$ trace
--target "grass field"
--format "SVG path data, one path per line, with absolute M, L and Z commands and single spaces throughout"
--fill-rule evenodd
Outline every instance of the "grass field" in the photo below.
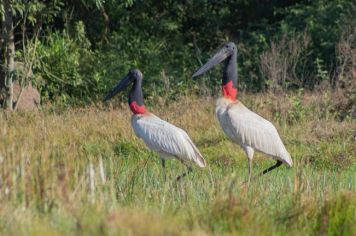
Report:
M 250 95 L 241 94 L 240 99 L 246 106 L 270 120 L 275 124 L 294 161 L 293 168 L 282 167 L 255 181 L 248 188 L 240 185 L 247 178 L 247 159 L 241 148 L 229 141 L 220 128 L 214 114 L 215 98 L 203 98 L 185 97 L 176 103 L 159 102 L 148 108 L 162 118 L 186 130 L 201 151 L 209 165 L 204 169 L 194 168 L 194 172 L 177 184 L 173 180 L 186 169 L 177 161 L 167 161 L 167 181 L 164 183 L 159 156 L 145 148 L 145 144 L 134 136 L 130 123 L 131 114 L 126 105 L 110 107 L 93 106 L 88 108 L 54 111 L 48 109 L 35 113 L 0 114 L 0 235 L 196 235 L 262 235 L 356 235 L 356 194 L 355 190 L 356 170 L 356 121 L 349 117 L 340 121 L 334 108 L 332 95 L 326 93 L 315 95 L 290 94 L 277 96 L 272 94 Z M 254 160 L 253 172 L 257 172 L 275 163 L 261 154 L 257 154 Z

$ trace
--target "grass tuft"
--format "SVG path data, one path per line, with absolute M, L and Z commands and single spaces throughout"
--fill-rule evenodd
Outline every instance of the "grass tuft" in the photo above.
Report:
M 126 107 L 110 108 L 95 107 L 57 111 L 44 110 L 37 113 L 0 113 L 0 235 L 208 235 L 212 234 L 255 235 L 267 234 L 280 235 L 355 235 L 355 177 L 356 170 L 355 121 L 351 119 L 340 120 L 331 102 L 330 95 L 299 94 L 282 94 L 283 102 L 272 94 L 243 94 L 240 99 L 254 111 L 271 120 L 276 126 L 295 164 L 292 168 L 282 167 L 251 183 L 249 188 L 240 185 L 247 177 L 247 159 L 241 148 L 229 141 L 220 128 L 214 114 L 214 98 L 181 97 L 180 101 L 170 103 L 163 109 L 158 105 L 148 106 L 151 111 L 162 118 L 186 130 L 192 138 L 208 162 L 208 167 L 204 169 L 197 168 L 179 183 L 174 183 L 174 179 L 186 170 L 178 161 L 167 161 L 167 181 L 164 181 L 160 162 L 157 154 L 148 150 L 142 141 L 135 137 L 130 124 L 130 112 Z M 256 153 L 253 164 L 253 173 L 259 172 L 274 163 L 266 156 Z M 321 103 L 331 108 L 320 108 Z M 285 104 L 292 104 L 290 110 Z

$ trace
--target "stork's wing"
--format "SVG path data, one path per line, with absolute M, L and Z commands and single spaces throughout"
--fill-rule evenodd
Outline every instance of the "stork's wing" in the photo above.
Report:
M 185 131 L 163 120 L 152 114 L 148 115 L 140 116 L 135 115 L 132 119 L 132 126 L 135 132 L 138 137 L 143 139 L 147 146 L 151 149 L 158 152 L 163 153 L 174 156 L 185 162 L 189 161 L 197 164 L 201 167 L 205 167 L 206 163 L 203 157 L 188 135 Z
M 241 102 L 232 105 L 227 111 L 225 122 L 232 130 L 230 130 L 231 135 L 233 135 L 235 140 L 244 145 L 250 146 L 257 150 L 269 155 L 277 157 L 279 160 L 283 161 L 292 166 L 292 161 L 290 155 L 286 149 L 276 129 L 272 123 L 246 108 Z

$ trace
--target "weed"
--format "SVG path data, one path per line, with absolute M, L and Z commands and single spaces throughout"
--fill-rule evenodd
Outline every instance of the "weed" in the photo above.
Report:
M 172 180 L 186 169 L 176 161 L 167 161 L 167 181 L 164 180 L 158 155 L 148 150 L 142 141 L 136 138 L 130 126 L 130 113 L 127 108 L 109 109 L 98 108 L 74 109 L 57 112 L 44 110 L 37 113 L 0 114 L 0 235 L 117 235 L 189 235 L 228 234 L 249 235 L 272 234 L 278 235 L 325 234 L 351 235 L 355 233 L 355 171 L 354 120 L 338 121 L 335 116 L 321 114 L 317 107 L 322 103 L 333 109 L 332 99 L 322 99 L 318 95 L 301 92 L 297 94 L 244 94 L 240 99 L 251 109 L 269 119 L 275 124 L 295 164 L 292 169 L 283 167 L 251 183 L 250 188 L 241 188 L 240 183 L 247 179 L 247 159 L 241 148 L 231 142 L 223 133 L 214 115 L 214 103 L 212 98 L 181 97 L 180 101 L 170 103 L 162 110 L 159 105 L 149 107 L 152 112 L 187 131 L 209 163 L 206 169 L 197 168 L 177 185 Z M 272 163 L 265 155 L 257 153 L 254 159 L 253 171 L 257 173 Z M 279 95 L 283 98 L 283 102 L 278 102 Z M 279 116 L 272 114 L 279 110 Z M 289 108 L 283 104 L 293 104 Z

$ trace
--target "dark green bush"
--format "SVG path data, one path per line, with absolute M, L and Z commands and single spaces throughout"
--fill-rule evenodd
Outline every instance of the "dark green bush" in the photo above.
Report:
M 44 23 L 45 30 L 40 38 L 35 69 L 36 80 L 44 100 L 64 104 L 83 104 L 100 99 L 130 68 L 136 67 L 143 71 L 145 97 L 154 99 L 161 96 L 171 99 L 177 98 L 180 94 L 193 93 L 215 94 L 220 83 L 221 69 L 213 70 L 196 82 L 192 81 L 191 76 L 224 42 L 233 41 L 238 45 L 238 57 L 239 89 L 257 92 L 271 88 L 271 79 L 261 68 L 261 55 L 271 49 L 271 43 L 280 44 L 288 44 L 290 40 L 298 41 L 299 35 L 307 35 L 311 41 L 303 49 L 297 57 L 297 62 L 292 63 L 292 75 L 281 87 L 285 89 L 313 88 L 324 80 L 335 81 L 338 71 L 336 48 L 342 36 L 356 25 L 353 15 L 356 10 L 356 3 L 347 0 L 287 1 L 245 1 L 241 0 L 231 1 L 129 1 L 118 2 L 113 0 L 104 1 L 94 0 L 85 3 L 81 1 L 61 1 L 61 14 L 56 14 L 55 19 Z M 291 48 L 282 46 L 279 56 L 290 58 Z

